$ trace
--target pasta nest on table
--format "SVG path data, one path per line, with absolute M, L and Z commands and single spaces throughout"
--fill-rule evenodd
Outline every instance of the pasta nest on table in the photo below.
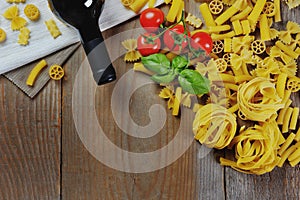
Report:
M 256 125 L 245 130 L 241 130 L 239 135 L 235 137 L 232 141 L 230 145 L 231 147 L 235 146 L 235 157 L 236 161 L 233 161 L 223 158 L 220 159 L 221 165 L 230 166 L 236 170 L 241 172 L 248 173 L 258 174 L 258 175 L 266 173 L 272 171 L 276 166 L 280 160 L 279 156 L 277 156 L 278 151 L 280 147 L 279 145 L 283 144 L 285 140 L 280 131 L 276 122 L 273 119 L 273 121 L 265 123 L 261 125 Z
M 193 124 L 193 131 L 195 135 L 195 139 L 199 140 L 200 143 L 212 148 L 222 149 L 229 145 L 235 134 L 237 126 L 236 116 L 223 106 L 216 104 L 207 104 L 199 109 L 196 114 Z
M 240 112 L 244 115 L 246 119 L 260 122 L 264 122 L 271 118 L 271 116 L 275 114 L 280 109 L 284 107 L 284 104 L 282 104 L 282 100 L 279 96 L 276 91 L 275 84 L 270 81 L 268 78 L 258 77 L 253 79 L 247 83 L 242 84 L 239 88 L 237 95 L 237 100 Z

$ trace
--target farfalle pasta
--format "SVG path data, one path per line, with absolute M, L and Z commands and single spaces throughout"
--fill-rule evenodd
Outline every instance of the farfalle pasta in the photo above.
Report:
M 140 52 L 136 50 L 137 48 L 137 40 L 135 39 L 129 39 L 122 42 L 123 47 L 127 50 L 127 51 L 124 58 L 124 61 L 133 62 L 134 62 L 140 59 L 143 56 L 139 53 Z
M 19 16 L 19 10 L 17 6 L 15 5 L 10 7 L 4 12 L 3 16 L 7 19 L 10 20 L 11 20 L 11 28 L 13 31 L 18 30 L 19 30 L 27 24 L 27 21 L 23 18 Z
M 290 44 L 292 41 L 292 34 L 295 34 L 300 33 L 300 28 L 299 24 L 295 23 L 296 22 L 289 21 L 286 26 L 286 30 L 284 30 L 279 32 L 279 40 L 280 40 L 286 44 Z

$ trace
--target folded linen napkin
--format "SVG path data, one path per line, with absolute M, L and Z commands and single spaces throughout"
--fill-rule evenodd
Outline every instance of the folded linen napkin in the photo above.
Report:
M 0 27 L 5 31 L 7 36 L 6 40 L 2 43 L 0 43 L 0 74 L 7 72 L 20 67 L 24 65 L 48 55 L 74 43 L 80 40 L 79 34 L 77 30 L 71 27 L 66 25 L 56 18 L 49 8 L 47 0 L 28 0 L 24 3 L 14 4 L 8 3 L 3 0 L 0 3 Z M 17 43 L 18 39 L 19 31 L 12 31 L 10 27 L 11 22 L 3 17 L 3 13 L 4 13 L 6 9 L 13 5 L 17 5 L 19 9 L 19 16 L 23 17 L 27 22 L 26 27 L 31 31 L 30 35 L 29 44 L 25 46 L 21 46 L 21 45 Z M 24 9 L 27 4 L 33 4 L 37 6 L 40 11 L 40 19 L 35 22 L 31 21 L 26 17 L 24 13 Z M 55 39 L 52 37 L 44 22 L 50 19 L 53 19 L 56 23 L 58 27 L 62 34 Z

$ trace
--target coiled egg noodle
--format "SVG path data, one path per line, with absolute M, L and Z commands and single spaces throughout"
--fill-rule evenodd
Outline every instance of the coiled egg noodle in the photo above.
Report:
M 235 147 L 235 157 L 236 161 L 234 161 L 223 158 L 220 159 L 221 165 L 229 166 L 238 171 L 251 174 L 255 174 L 260 175 L 272 171 L 280 160 L 280 158 L 277 154 L 280 147 L 279 145 L 283 144 L 285 140 L 280 131 L 276 122 L 274 121 L 264 123 L 261 125 L 256 125 L 240 131 L 240 134 L 233 139 L 230 145 Z
M 236 116 L 224 107 L 220 105 L 216 104 L 207 104 L 199 109 L 196 114 L 195 118 L 193 122 L 193 131 L 195 135 L 195 139 L 199 140 L 200 143 L 212 148 L 222 149 L 229 145 L 234 136 L 236 132 L 237 127 Z
M 260 77 L 256 77 L 250 81 L 241 85 L 240 86 L 237 93 L 237 101 L 239 106 L 239 110 L 247 118 L 245 119 L 262 122 L 266 122 L 274 114 L 280 109 L 284 107 L 282 100 L 279 96 L 276 91 L 275 84 L 270 81 L 269 79 Z

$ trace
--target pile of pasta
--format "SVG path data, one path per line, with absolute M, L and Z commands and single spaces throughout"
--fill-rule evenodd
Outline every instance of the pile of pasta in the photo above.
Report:
M 173 110 L 173 115 L 178 115 L 180 106 L 189 107 L 196 113 L 193 123 L 193 131 L 196 139 L 202 144 L 211 148 L 222 149 L 230 149 L 234 151 L 234 158 L 220 158 L 221 165 L 228 166 L 241 172 L 260 175 L 271 171 L 276 167 L 282 167 L 287 160 L 294 168 L 300 161 L 300 140 L 299 107 L 294 104 L 292 99 L 299 99 L 300 79 L 297 75 L 298 65 L 297 60 L 300 54 L 300 25 L 292 21 L 287 21 L 285 29 L 281 30 L 274 29 L 274 24 L 282 21 L 280 9 L 285 2 L 291 10 L 300 5 L 299 1 L 262 0 L 258 1 L 252 0 L 213 0 L 200 3 L 199 12 L 194 14 L 188 13 L 185 19 L 191 30 L 191 35 L 199 31 L 204 31 L 210 34 L 214 44 L 210 60 L 198 62 L 197 60 L 189 62 L 197 71 L 210 80 L 211 88 L 209 95 L 196 96 L 186 93 L 177 85 L 163 85 L 159 96 L 168 100 L 168 108 Z M 173 16 L 173 23 L 181 12 L 178 0 L 164 1 L 171 4 L 168 16 Z M 152 74 L 138 62 L 134 64 L 134 70 Z M 169 58 L 173 54 L 165 50 L 161 51 Z
M 30 35 L 31 31 L 25 26 L 28 24 L 27 20 L 19 15 L 19 8 L 17 4 L 22 3 L 26 3 L 26 0 L 7 0 L 7 3 L 11 4 L 15 4 L 7 8 L 3 14 L 4 18 L 11 21 L 11 30 L 14 31 L 19 31 L 18 39 L 17 41 L 19 45 L 25 46 L 29 44 Z M 30 21 L 34 22 L 39 20 L 40 16 L 40 11 L 39 11 L 38 7 L 33 4 L 28 4 L 24 7 L 24 11 L 23 9 L 25 15 Z M 45 21 L 45 24 L 48 30 L 54 39 L 60 35 L 61 35 L 61 33 L 58 28 L 54 20 L 52 19 L 47 20 L 49 21 Z M 1 28 L 0 29 L 0 43 L 5 42 L 7 36 L 5 30 Z

